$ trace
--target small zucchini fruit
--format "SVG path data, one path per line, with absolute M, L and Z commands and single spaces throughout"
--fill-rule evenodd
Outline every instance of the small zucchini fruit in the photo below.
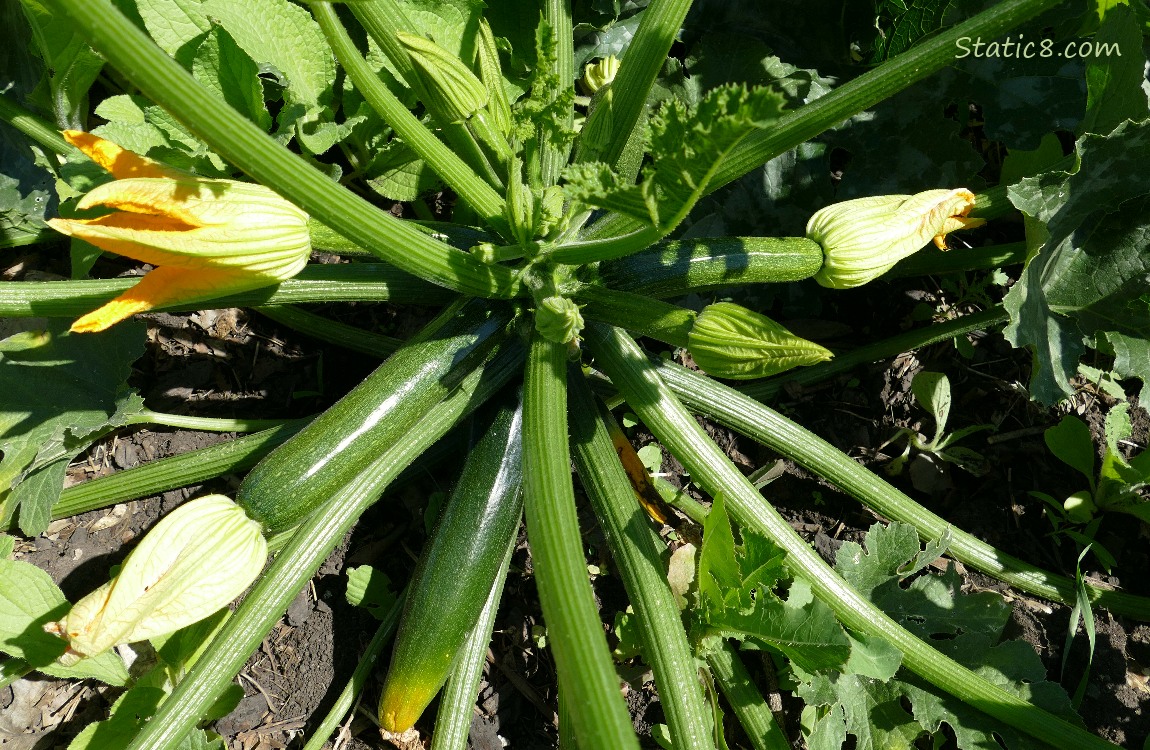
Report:
M 512 312 L 500 306 L 488 312 L 480 300 L 451 305 L 415 339 L 402 347 L 365 380 L 289 440 L 270 453 L 246 477 L 238 490 L 236 502 L 270 533 L 286 530 L 300 522 L 390 446 L 401 440 L 407 431 L 474 369 L 486 360 L 511 331 Z
M 473 446 L 461 475 L 422 554 L 408 588 L 407 597 L 379 707 L 380 726 L 391 732 L 404 731 L 412 726 L 443 685 L 466 638 L 480 615 L 522 514 L 522 412 L 519 404 L 501 406 L 487 432 Z
M 804 238 L 725 237 L 675 241 L 658 244 L 648 250 L 601 263 L 598 270 L 600 282 L 614 289 L 635 292 L 658 298 L 666 298 L 726 286 L 751 283 L 776 283 L 800 280 L 814 276 L 822 268 L 824 257 L 822 248 L 817 242 Z

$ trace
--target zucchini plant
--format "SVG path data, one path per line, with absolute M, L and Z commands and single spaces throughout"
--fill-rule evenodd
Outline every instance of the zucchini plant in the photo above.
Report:
M 827 443 L 747 395 L 794 367 L 834 373 L 833 352 L 749 308 L 723 301 L 697 311 L 676 300 L 716 288 L 813 280 L 830 293 L 873 281 L 919 250 L 1020 207 L 1027 210 L 1031 266 L 1045 237 L 1071 243 L 1083 210 L 1033 207 L 1035 193 L 1098 170 L 1119 147 L 1142 148 L 1144 111 L 1110 112 L 1121 76 L 1091 76 L 1091 130 L 1080 133 L 1078 164 L 1032 162 L 1020 190 L 916 187 L 912 194 L 877 195 L 814 205 L 801 237 L 709 236 L 699 215 L 717 191 L 949 66 L 961 39 L 1001 37 L 1061 4 L 1053 0 L 1006 0 L 908 43 L 876 42 L 877 64 L 840 85 L 789 66 L 759 85 L 686 75 L 674 48 L 688 22 L 691 0 L 590 4 L 628 30 L 576 55 L 584 4 L 545 0 L 527 10 L 504 3 L 379 0 L 352 3 L 214 0 L 185 4 L 146 0 L 22 0 L 46 62 L 72 41 L 123 90 L 95 108 L 106 124 L 84 134 L 85 116 L 53 111 L 68 141 L 12 97 L 0 98 L 0 115 L 40 148 L 59 180 L 63 215 L 51 225 L 106 250 L 158 266 L 140 283 L 86 279 L 92 248 L 75 247 L 76 281 L 10 283 L 0 290 L 0 315 L 84 318 L 69 332 L 6 346 L 4 356 L 91 335 L 136 312 L 245 304 L 264 308 L 279 322 L 387 360 L 311 423 L 250 438 L 47 496 L 62 514 L 248 468 L 235 503 L 282 546 L 237 609 L 124 744 L 131 750 L 178 747 L 196 728 L 328 553 L 404 468 L 492 400 L 492 432 L 477 441 L 407 592 L 397 638 L 378 714 L 388 731 L 410 728 L 446 679 L 439 723 L 460 748 L 459 720 L 469 708 L 521 507 L 558 683 L 562 738 L 582 748 L 638 748 L 590 585 L 577 511 L 572 462 L 635 608 L 639 637 L 665 707 L 671 748 L 724 747 L 716 681 L 757 747 L 787 747 L 729 643 L 700 642 L 686 629 L 652 518 L 674 518 L 625 446 L 605 401 L 623 401 L 724 511 L 708 528 L 703 601 L 724 602 L 723 585 L 745 595 L 768 580 L 722 571 L 732 521 L 744 536 L 738 561 L 777 549 L 792 597 L 767 604 L 756 636 L 794 663 L 805 680 L 870 659 L 885 666 L 857 673 L 879 681 L 900 673 L 960 702 L 963 712 L 1056 747 L 1113 746 L 961 660 L 883 608 L 846 565 L 828 566 L 709 438 L 693 413 L 705 414 L 809 467 L 939 551 L 1029 593 L 1072 605 L 1085 600 L 1135 618 L 1150 618 L 1150 600 L 1045 571 L 950 526 Z M 442 305 L 440 315 L 403 344 L 284 305 L 317 301 L 421 302 Z M 30 483 L 58 477 L 34 451 L 19 468 L 5 446 L 4 517 L 32 533 L 50 514 Z M 1038 271 L 1025 278 L 1046 312 L 1080 316 L 1144 304 L 1136 283 L 1145 252 L 1100 299 L 1065 300 Z M 781 646 L 769 624 L 796 638 L 815 620 L 826 625 L 838 661 Z M 1031 344 L 1036 303 L 1014 299 L 1007 304 L 1017 345 Z M 689 351 L 702 373 L 650 357 L 637 338 Z M 300 239 L 305 220 L 311 248 L 346 256 L 348 265 L 302 267 Z M 88 89 L 46 70 L 56 102 L 81 100 Z M 1108 316 L 1097 340 L 1129 347 L 1133 332 Z M 423 221 L 400 220 L 365 195 L 410 203 Z M 126 420 L 116 415 L 91 429 L 64 459 Z M 1097 34 L 1121 36 L 1126 10 L 1109 9 Z M 442 189 L 451 221 L 431 215 L 424 196 Z M 220 247 L 197 238 L 220 223 L 233 232 Z M 613 44 L 621 55 L 583 75 L 584 58 L 606 57 Z M 830 709 L 819 709 L 820 742 L 833 735 Z M 70 143 L 115 177 L 96 176 Z M 76 212 L 95 206 L 121 210 L 109 218 Z M 700 523 L 706 510 L 688 503 L 679 511 Z M 236 197 L 256 190 L 269 191 L 236 210 Z M 999 310 L 978 321 L 996 326 L 1008 316 Z M 714 378 L 757 381 L 733 390 Z M 49 665 L 24 660 L 6 674 Z M 1035 393 L 1053 394 L 1062 384 L 1041 382 Z M 275 123 L 264 97 L 276 92 Z

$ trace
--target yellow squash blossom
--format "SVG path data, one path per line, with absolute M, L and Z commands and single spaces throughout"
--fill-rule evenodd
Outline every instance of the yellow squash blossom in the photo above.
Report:
M 819 243 L 824 249 L 824 265 L 815 278 L 820 285 L 832 288 L 849 288 L 861 285 L 885 273 L 899 261 L 920 250 L 932 241 L 941 249 L 946 249 L 945 237 L 949 232 L 981 226 L 985 220 L 967 218 L 974 204 L 975 195 L 966 188 L 930 190 L 913 195 L 886 195 L 850 200 L 826 206 L 811 217 L 806 228 L 807 237 Z
M 168 634 L 208 617 L 238 597 L 262 570 L 268 554 L 261 525 L 230 499 L 220 495 L 211 495 L 189 501 L 167 515 L 149 531 L 126 559 L 116 577 L 76 603 L 64 620 L 45 627 L 68 641 L 68 651 L 59 659 L 65 666 L 99 654 L 115 646 Z
M 82 131 L 64 131 L 64 137 L 117 179 L 89 191 L 78 203 L 79 210 L 102 206 L 115 211 L 95 219 L 53 219 L 46 222 L 59 232 L 82 239 L 104 250 L 157 266 L 137 284 L 119 297 L 74 322 L 72 332 L 98 332 L 134 314 L 161 306 L 204 300 L 274 284 L 295 276 L 306 264 L 311 248 L 306 213 L 264 186 L 232 180 L 202 178 L 132 153 L 105 139 Z

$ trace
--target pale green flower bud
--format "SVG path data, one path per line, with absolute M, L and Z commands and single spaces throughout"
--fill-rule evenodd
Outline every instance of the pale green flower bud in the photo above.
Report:
M 585 93 L 591 96 L 614 81 L 620 68 L 620 60 L 613 55 L 609 55 L 593 63 L 586 64 L 580 83 Z
M 966 218 L 974 204 L 974 194 L 967 189 L 931 190 L 913 195 L 889 195 L 850 200 L 830 205 L 816 212 L 807 223 L 806 236 L 820 244 L 824 251 L 824 265 L 815 278 L 820 285 L 832 288 L 852 288 L 868 282 L 888 271 L 899 261 L 923 248 L 932 241 L 941 249 L 946 249 L 945 236 L 952 231 L 980 226 L 985 220 Z
M 68 640 L 69 648 L 59 661 L 70 665 L 82 658 L 95 656 L 115 646 L 168 634 L 202 620 L 230 603 L 246 589 L 264 567 L 268 549 L 259 523 L 249 518 L 243 509 L 226 496 L 212 495 L 187 502 L 163 518 L 128 556 L 116 577 L 75 604 L 65 619 L 49 629 Z
M 508 178 L 507 200 L 504 215 L 516 239 L 522 245 L 528 245 L 534 238 L 539 218 L 534 196 L 529 186 L 524 183 L 522 177 L 522 161 L 516 157 L 511 163 Z
M 808 365 L 833 358 L 832 352 L 817 344 L 794 335 L 784 327 L 767 317 L 732 303 L 719 302 L 708 306 L 700 313 L 688 335 L 688 349 L 696 364 L 710 375 L 732 379 L 750 379 L 774 375 L 801 365 Z
M 545 338 L 556 343 L 566 344 L 575 340 L 583 328 L 584 322 L 578 306 L 572 300 L 559 296 L 551 296 L 543 299 L 539 304 L 535 313 L 535 328 Z
M 1087 523 L 1093 518 L 1097 508 L 1089 491 L 1085 490 L 1072 494 L 1064 501 L 1063 506 L 1067 516 L 1073 523 Z
M 398 39 L 406 50 L 421 80 L 425 105 L 434 113 L 449 122 L 459 122 L 465 120 L 488 103 L 488 91 L 478 77 L 457 57 L 436 43 L 420 36 L 397 32 Z

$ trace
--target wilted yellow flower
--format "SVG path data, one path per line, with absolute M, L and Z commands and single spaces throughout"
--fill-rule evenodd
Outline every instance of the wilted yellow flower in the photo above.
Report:
M 900 260 L 913 254 L 932 241 L 941 249 L 946 249 L 945 237 L 949 232 L 981 226 L 985 220 L 967 218 L 976 198 L 970 190 L 960 188 L 931 190 L 912 195 L 877 196 L 846 201 L 830 205 L 816 212 L 807 223 L 806 235 L 824 248 L 824 265 L 815 278 L 820 285 L 833 288 L 849 288 L 861 285 L 885 273 Z
M 67 639 L 69 648 L 60 661 L 70 665 L 82 658 L 97 655 L 115 646 L 168 634 L 206 618 L 232 601 L 246 589 L 266 564 L 267 546 L 259 523 L 249 518 L 243 509 L 225 496 L 211 495 L 189 501 L 164 517 L 127 557 L 116 577 L 75 604 L 65 619 L 48 629 Z
M 98 332 L 130 316 L 159 306 L 203 300 L 274 284 L 295 276 L 306 264 L 311 248 L 306 213 L 264 186 L 231 180 L 202 178 L 134 154 L 109 141 L 82 131 L 63 131 L 66 139 L 118 179 L 90 190 L 76 205 L 80 210 L 103 206 L 117 211 L 95 219 L 52 219 L 46 222 L 56 230 L 84 240 L 104 250 L 157 266 L 138 283 L 119 297 L 76 321 L 70 330 L 78 332 Z

